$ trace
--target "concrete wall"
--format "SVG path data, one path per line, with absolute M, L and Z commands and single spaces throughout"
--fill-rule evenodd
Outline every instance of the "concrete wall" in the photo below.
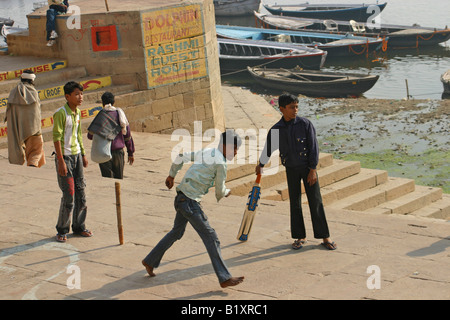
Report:
M 126 108 L 134 130 L 150 132 L 170 132 L 178 128 L 185 128 L 193 132 L 193 121 L 202 121 L 203 130 L 214 128 L 225 130 L 225 120 L 220 85 L 220 74 L 215 26 L 214 8 L 212 0 L 166 0 L 164 5 L 145 0 L 133 0 L 133 6 L 129 3 L 116 0 L 108 0 L 110 11 L 95 9 L 89 10 L 91 1 L 80 0 L 73 3 L 81 8 L 80 28 L 68 28 L 72 22 L 78 23 L 73 15 L 57 16 L 57 31 L 59 36 L 55 45 L 51 47 L 46 47 L 45 15 L 46 7 L 28 16 L 29 33 L 8 36 L 9 52 L 16 55 L 21 55 L 67 59 L 69 67 L 84 66 L 90 76 L 97 75 L 111 75 L 114 84 L 134 84 L 135 90 L 143 92 L 117 99 L 122 107 Z M 169 70 L 171 65 L 176 66 L 189 63 L 190 68 L 199 67 L 195 72 L 186 72 L 179 70 L 171 74 L 157 74 L 154 69 L 160 67 Z M 195 43 L 195 47 L 190 45 L 184 47 L 178 42 Z M 188 19 L 193 9 L 195 13 L 194 19 Z M 164 46 L 173 50 L 155 50 Z M 173 32 L 173 37 L 168 36 L 171 25 Z M 178 33 L 185 26 L 186 32 Z M 195 23 L 196 30 L 190 23 Z

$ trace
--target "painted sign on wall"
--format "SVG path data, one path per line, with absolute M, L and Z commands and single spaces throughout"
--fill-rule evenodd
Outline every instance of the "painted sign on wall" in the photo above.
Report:
M 96 107 L 92 107 L 80 110 L 81 112 L 81 119 L 91 118 L 96 116 L 98 112 L 102 109 L 102 106 L 94 106 Z M 41 127 L 42 129 L 53 126 L 53 116 L 52 116 L 42 119 L 41 120 Z M 7 126 L 2 126 L 4 127 L 0 127 L 0 138 L 2 137 L 6 137 L 7 135 Z
M 112 80 L 110 76 L 103 77 L 97 78 L 81 81 L 80 83 L 85 91 L 90 91 L 105 87 L 112 85 Z M 47 99 L 55 98 L 64 96 L 64 85 L 59 85 L 61 86 L 56 86 L 39 90 L 38 91 L 39 97 L 41 101 Z M 8 97 L 3 97 L 5 98 L 0 98 L 0 110 L 7 107 Z
M 23 71 L 28 69 L 32 70 L 35 74 L 59 69 L 64 68 L 67 66 L 67 61 L 56 61 L 58 62 L 48 63 L 32 67 L 21 69 L 13 71 L 9 71 L 1 72 L 0 75 L 0 81 L 7 80 L 11 80 L 20 77 Z
M 204 77 L 207 75 L 207 63 L 205 51 L 205 45 L 203 23 L 203 19 L 200 5 L 189 5 L 179 7 L 153 11 L 149 11 L 141 13 L 143 39 L 146 62 L 148 88 Z

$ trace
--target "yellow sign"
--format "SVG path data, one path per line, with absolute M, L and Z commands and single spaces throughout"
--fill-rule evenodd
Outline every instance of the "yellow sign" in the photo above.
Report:
M 12 71 L 1 72 L 0 75 L 0 81 L 7 80 L 11 80 L 20 77 L 24 70 L 30 69 L 31 70 L 35 73 L 39 73 L 46 72 L 58 69 L 65 68 L 67 65 L 67 61 L 56 61 L 58 62 L 54 62 L 36 66 Z
M 81 110 L 81 119 L 91 118 L 92 117 L 96 116 L 98 112 L 102 109 L 102 106 L 95 106 L 97 107 L 93 107 Z M 53 117 L 51 116 L 41 120 L 41 128 L 45 128 L 53 126 Z M 6 137 L 7 135 L 7 126 L 3 127 L 0 127 L 0 137 Z
M 93 79 L 82 81 L 80 83 L 85 91 L 90 91 L 109 86 L 112 84 L 112 80 L 110 76 Z M 61 86 L 57 86 L 40 90 L 38 92 L 40 100 L 50 99 L 53 98 L 64 96 L 64 89 L 63 91 L 64 86 L 62 84 Z M 0 98 L 0 109 L 7 107 L 8 98 Z
M 203 20 L 200 5 L 189 5 L 179 7 L 154 11 L 143 12 L 141 16 L 143 25 L 142 27 L 144 39 L 144 47 L 155 45 L 180 39 L 203 35 Z
M 207 64 L 202 15 L 200 5 L 189 5 L 173 8 L 146 12 L 142 13 L 142 28 L 147 72 L 148 88 L 204 77 L 207 75 Z
M 89 91 L 94 90 L 108 86 L 112 85 L 112 81 L 110 75 L 105 77 L 88 80 L 80 81 L 80 83 L 83 87 L 83 91 Z M 47 99 L 64 96 L 64 85 L 39 90 L 39 98 L 42 100 Z

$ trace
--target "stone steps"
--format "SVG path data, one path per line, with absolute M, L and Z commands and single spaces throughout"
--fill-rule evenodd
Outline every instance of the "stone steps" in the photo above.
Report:
M 424 217 L 443 219 L 450 219 L 450 195 L 443 194 L 442 189 L 422 186 L 416 186 L 414 180 L 394 177 L 389 177 L 387 171 L 381 170 L 360 168 L 360 162 L 338 160 L 327 154 L 326 156 L 321 154 L 321 159 L 326 159 L 326 165 L 322 164 L 318 171 L 324 205 L 331 208 L 358 211 L 370 214 L 409 214 Z M 284 167 L 276 174 L 269 176 L 263 176 L 261 183 L 262 187 L 261 201 L 270 200 L 285 201 L 289 199 Z M 242 171 L 240 177 L 228 180 L 227 185 L 235 195 L 247 196 L 254 182 L 254 165 L 245 165 L 249 168 Z M 305 195 L 301 198 L 303 203 L 307 205 L 307 199 Z M 249 172 L 249 176 L 244 176 L 245 172 Z M 305 190 L 302 185 L 302 193 Z
M 335 208 L 359 211 L 364 211 L 401 196 L 414 191 L 415 187 L 414 180 L 401 178 L 389 177 L 387 181 L 373 188 L 364 190 L 338 201 L 334 202 L 331 206 Z
M 128 92 L 134 88 L 129 85 L 113 85 L 110 77 L 83 77 L 74 79 L 84 86 L 83 99 L 84 103 L 96 102 L 100 103 L 101 102 L 100 98 L 104 91 L 108 88 L 107 90 L 117 94 Z M 53 112 L 66 103 L 66 100 L 64 96 L 63 87 L 69 80 L 63 80 L 65 81 L 43 84 L 36 86 L 41 100 L 41 110 L 43 113 L 47 111 Z M 0 113 L 6 112 L 6 102 L 0 108 Z M 5 99 L 7 100 L 9 93 L 0 95 L 0 100 Z
M 415 190 L 404 195 L 391 200 L 380 204 L 373 208 L 366 210 L 366 212 L 371 213 L 378 213 L 389 214 L 393 213 L 398 214 L 408 214 L 421 209 L 434 202 L 442 198 L 442 189 L 422 186 L 415 186 Z
M 416 210 L 411 212 L 410 214 L 417 216 L 434 218 L 441 219 L 450 220 L 450 194 L 442 194 L 442 198 L 438 200 Z
M 326 166 L 320 167 L 318 169 L 319 182 L 321 187 L 327 186 L 354 175 L 360 173 L 360 162 L 350 161 L 335 160 L 331 163 Z M 263 199 L 274 200 L 286 200 L 289 198 L 288 193 L 288 189 L 286 179 L 278 185 L 272 187 L 264 190 L 264 194 L 262 196 Z M 304 193 L 304 187 L 302 184 L 302 193 Z M 306 201 L 306 197 L 304 197 L 303 201 Z
M 324 205 L 329 205 L 337 201 L 345 198 L 357 193 L 361 190 L 366 190 L 377 186 L 387 181 L 388 177 L 387 171 L 380 170 L 376 170 L 361 168 L 360 172 L 357 174 L 341 180 L 335 183 L 325 186 L 321 189 Z
M 67 79 L 78 79 L 86 77 L 87 75 L 86 69 L 83 67 L 65 67 L 65 68 L 53 70 L 50 72 L 36 73 L 35 86 L 41 88 L 46 86 L 46 84 L 53 83 L 63 84 L 69 80 Z M 0 81 L 0 95 L 4 94 L 8 95 L 12 88 L 16 86 L 19 80 L 18 78 L 10 80 Z
M 256 164 L 249 165 L 250 175 L 246 176 L 242 176 L 235 178 L 230 179 L 229 173 L 227 176 L 227 187 L 231 189 L 232 194 L 237 195 L 243 196 L 247 195 L 253 184 L 255 180 L 255 174 L 254 172 Z M 285 167 L 278 163 L 278 171 L 274 174 L 268 175 L 264 175 L 262 179 L 261 185 L 264 190 L 264 194 L 277 194 L 276 187 L 285 183 L 286 178 Z M 332 165 L 333 162 L 333 158 L 331 154 L 322 153 L 319 157 L 318 169 L 324 168 Z M 278 161 L 280 160 L 273 157 L 271 161 Z M 265 167 L 270 167 L 270 162 L 269 164 Z

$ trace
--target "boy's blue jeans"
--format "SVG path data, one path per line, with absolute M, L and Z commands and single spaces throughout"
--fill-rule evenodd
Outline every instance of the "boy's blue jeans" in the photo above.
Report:
M 185 231 L 188 221 L 197 232 L 201 238 L 206 248 L 217 276 L 220 284 L 232 277 L 227 268 L 221 256 L 220 243 L 215 231 L 208 223 L 207 218 L 198 202 L 187 197 L 182 193 L 178 191 L 174 204 L 176 211 L 176 215 L 173 228 L 154 248 L 144 259 L 145 263 L 152 267 L 157 268 L 164 254 L 172 245 L 175 241 L 181 239 Z
M 47 19 L 46 24 L 47 37 L 47 41 L 51 39 L 50 38 L 51 31 L 56 31 L 56 16 L 60 14 L 60 13 L 64 13 L 64 8 L 62 8 L 56 5 L 52 5 L 47 11 L 46 15 Z

